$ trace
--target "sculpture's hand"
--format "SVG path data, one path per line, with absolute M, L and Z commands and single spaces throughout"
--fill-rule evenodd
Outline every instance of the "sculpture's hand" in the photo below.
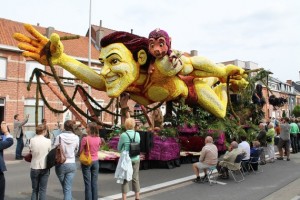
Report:
M 249 83 L 243 78 L 241 79 L 230 80 L 230 89 L 235 93 L 237 93 L 243 90 L 247 87 Z
M 18 47 L 25 51 L 21 54 L 26 57 L 29 57 L 39 62 L 44 65 L 49 65 L 48 61 L 47 60 L 47 54 L 50 54 L 52 59 L 53 64 L 56 64 L 63 52 L 63 46 L 60 40 L 60 37 L 56 34 L 55 33 L 51 35 L 50 40 L 46 37 L 44 36 L 40 33 L 32 26 L 28 24 L 24 24 L 25 29 L 34 37 L 32 38 L 27 36 L 21 33 L 16 33 L 12 36 L 21 43 L 18 44 Z
M 226 65 L 226 75 L 228 76 L 243 75 L 245 70 L 240 67 L 233 65 Z

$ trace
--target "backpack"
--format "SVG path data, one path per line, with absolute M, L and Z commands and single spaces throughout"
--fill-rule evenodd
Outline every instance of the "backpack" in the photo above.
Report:
M 136 132 L 134 133 L 134 137 L 132 140 L 130 137 L 126 131 L 126 133 L 130 141 L 129 149 L 129 153 L 130 157 L 134 157 L 135 156 L 140 155 L 140 143 L 135 142 L 135 138 Z

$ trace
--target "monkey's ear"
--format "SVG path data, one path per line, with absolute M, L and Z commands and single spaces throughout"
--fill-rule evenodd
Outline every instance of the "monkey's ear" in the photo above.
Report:
M 144 51 L 143 49 L 139 51 L 138 54 L 138 61 L 140 65 L 144 65 L 146 63 L 147 59 L 147 52 L 146 54 L 145 49 Z

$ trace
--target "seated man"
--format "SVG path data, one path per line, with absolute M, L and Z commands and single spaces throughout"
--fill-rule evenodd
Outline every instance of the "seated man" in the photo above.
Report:
M 230 145 L 228 149 L 228 150 L 223 157 L 223 160 L 218 163 L 217 168 L 218 171 L 221 177 L 222 178 L 226 179 L 229 178 L 228 168 L 226 167 L 230 164 L 231 165 L 238 165 L 238 163 L 234 163 L 236 159 L 237 156 L 242 153 L 245 153 L 244 149 L 238 148 L 238 144 L 236 141 L 232 141 Z
M 207 177 L 207 169 L 212 166 L 214 166 L 217 164 L 218 158 L 218 150 L 216 146 L 216 145 L 213 144 L 213 139 L 211 136 L 207 136 L 205 139 L 205 146 L 202 148 L 199 160 L 199 162 L 194 163 L 192 166 L 194 172 L 196 176 L 196 179 L 194 179 L 194 182 L 198 183 L 199 182 L 203 182 Z M 201 171 L 199 170 L 203 170 L 205 175 L 204 176 L 203 178 L 200 178 L 199 172 Z
M 240 139 L 241 139 L 241 143 L 239 143 L 238 148 L 239 148 L 243 149 L 246 153 L 245 156 L 242 161 L 242 166 L 244 170 L 244 171 L 248 171 L 248 164 L 250 157 L 250 146 L 248 142 L 247 141 L 247 137 L 245 136 L 241 136 Z

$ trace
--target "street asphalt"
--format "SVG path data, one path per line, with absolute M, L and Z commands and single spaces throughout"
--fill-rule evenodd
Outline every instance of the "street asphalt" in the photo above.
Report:
M 181 200 L 185 199 L 194 200 L 202 199 L 211 200 L 236 200 L 240 199 L 255 200 L 300 200 L 300 153 L 296 154 L 291 154 L 291 161 L 277 161 L 274 163 L 269 163 L 263 166 L 263 172 L 259 174 L 252 173 L 245 176 L 245 181 L 236 184 L 232 178 L 226 180 L 218 179 L 218 184 L 209 185 L 208 183 L 198 184 L 191 181 L 194 177 L 191 166 L 191 164 L 181 164 L 181 166 L 172 169 L 162 168 L 156 168 L 140 171 L 141 195 L 141 199 L 150 200 L 162 199 L 167 200 L 172 200 L 176 199 Z M 4 151 L 5 159 L 8 170 L 5 174 L 6 180 L 6 195 L 5 200 L 26 200 L 30 199 L 31 193 L 30 164 L 22 160 L 14 160 L 15 145 Z M 114 175 L 114 171 L 101 169 L 99 173 L 98 182 L 98 188 L 99 200 L 120 199 L 121 195 L 120 190 L 120 185 L 115 182 Z M 63 199 L 61 186 L 56 176 L 54 168 L 52 167 L 48 183 L 47 194 L 47 200 L 58 200 Z M 77 162 L 78 169 L 75 177 L 72 191 L 74 200 L 84 200 L 84 185 L 79 162 Z M 128 193 L 129 199 L 133 199 L 133 192 Z M 28 147 L 24 147 L 23 155 L 28 152 Z

